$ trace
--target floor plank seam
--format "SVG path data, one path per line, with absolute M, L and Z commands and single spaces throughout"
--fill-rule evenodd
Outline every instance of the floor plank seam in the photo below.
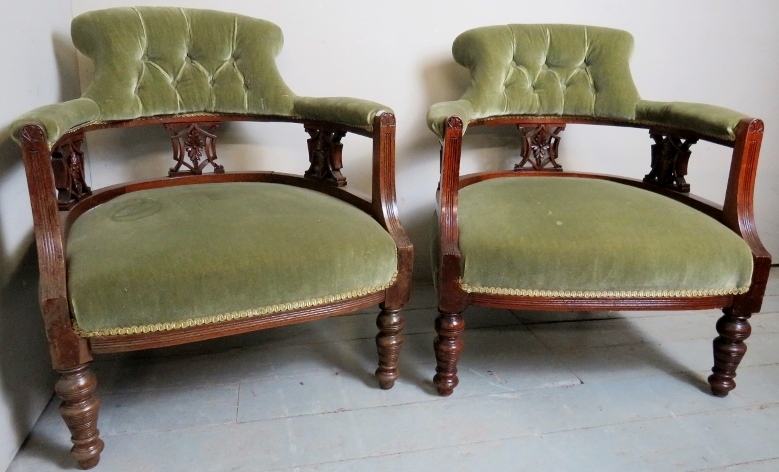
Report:
M 729 468 L 733 467 L 765 463 L 773 461 L 779 460 L 779 456 L 773 457 L 760 459 L 751 461 L 746 461 L 734 463 L 729 464 L 721 466 L 716 466 L 712 468 L 706 468 L 696 469 L 688 472 L 709 472 L 724 471 Z
M 313 467 L 319 465 L 323 465 L 376 458 L 398 456 L 404 454 L 446 449 L 463 446 L 470 446 L 484 444 L 498 443 L 510 440 L 518 440 L 524 438 L 551 436 L 553 435 L 581 431 L 593 430 L 595 429 L 668 419 L 668 416 L 657 416 L 659 417 L 644 418 L 628 421 L 611 423 L 607 423 L 579 428 L 573 428 L 525 434 L 521 434 L 516 436 L 508 436 L 479 441 L 475 441 L 425 448 L 405 450 L 401 452 L 368 455 L 337 460 L 303 464 L 297 464 L 291 468 L 287 467 L 269 469 L 265 469 L 269 471 L 275 471 L 294 470 L 300 467 Z M 719 410 L 711 410 L 677 415 L 672 413 L 672 418 L 683 418 L 692 416 L 717 412 L 753 409 L 755 406 L 745 406 Z M 715 468 L 731 467 L 731 465 L 717 466 Z M 779 402 L 769 404 L 775 406 L 779 406 Z M 759 461 L 751 461 L 756 462 L 764 461 L 772 459 L 762 459 Z M 698 469 L 701 472 L 711 469 Z

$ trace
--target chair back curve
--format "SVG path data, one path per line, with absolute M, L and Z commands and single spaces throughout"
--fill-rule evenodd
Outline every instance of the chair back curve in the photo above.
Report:
M 472 119 L 501 115 L 564 115 L 633 120 L 639 96 L 628 67 L 634 39 L 628 32 L 609 28 L 574 25 L 512 24 L 477 28 L 467 31 L 458 36 L 453 45 L 453 55 L 456 61 L 470 70 L 471 82 L 462 99 L 470 102 L 474 112 Z
M 71 35 L 78 50 L 94 61 L 94 79 L 83 95 L 98 104 L 101 120 L 120 120 L 169 114 L 208 113 L 260 114 L 288 116 L 292 114 L 295 96 L 283 81 L 275 63 L 275 58 L 281 50 L 283 38 L 280 28 L 267 21 L 219 11 L 163 7 L 129 7 L 91 11 L 78 16 L 72 22 Z

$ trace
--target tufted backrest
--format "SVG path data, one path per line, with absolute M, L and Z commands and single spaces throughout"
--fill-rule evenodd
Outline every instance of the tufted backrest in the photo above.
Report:
M 94 79 L 83 95 L 98 103 L 102 120 L 127 119 L 166 114 L 205 112 L 291 115 L 295 96 L 281 78 L 274 60 L 281 50 L 283 39 L 280 28 L 266 21 L 218 11 L 160 7 L 134 7 L 90 11 L 73 19 L 71 31 L 77 49 L 94 61 Z
M 471 70 L 471 85 L 462 97 L 473 105 L 476 117 L 513 114 L 558 115 L 587 116 L 621 119 L 633 119 L 639 97 L 629 69 L 629 60 L 633 44 L 632 36 L 626 32 L 608 28 L 573 25 L 536 25 L 507 25 L 483 27 L 467 31 L 458 36 L 453 45 L 453 54 L 456 61 Z

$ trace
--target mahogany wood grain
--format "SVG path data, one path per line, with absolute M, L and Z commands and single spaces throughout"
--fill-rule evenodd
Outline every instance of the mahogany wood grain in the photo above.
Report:
M 395 152 L 396 120 L 394 115 L 390 113 L 382 113 L 374 118 L 373 131 L 372 190 L 371 199 L 373 217 L 388 231 L 393 238 L 398 249 L 397 253 L 398 261 L 398 275 L 396 284 L 388 289 L 386 293 L 385 306 L 392 308 L 400 308 L 408 301 L 410 294 L 413 266 L 413 246 L 400 221 L 397 206 L 395 168 Z
M 99 438 L 99 432 L 97 428 L 97 421 L 100 402 L 94 394 L 97 386 L 96 377 L 87 364 L 83 364 L 73 369 L 59 370 L 61 375 L 55 386 L 56 393 L 61 400 L 60 412 L 72 435 L 71 439 L 74 445 L 71 452 L 74 457 L 82 468 L 87 469 L 93 468 L 98 464 L 104 445 L 103 441 Z
M 105 336 L 88 338 L 92 353 L 96 354 L 131 351 L 177 345 L 250 332 L 259 330 L 317 320 L 341 314 L 350 313 L 377 305 L 385 299 L 385 292 L 379 292 L 361 297 L 319 306 L 253 317 L 166 331 L 128 335 Z
M 469 300 L 470 304 L 494 308 L 499 308 L 544 311 L 592 311 L 615 310 L 647 311 L 654 310 L 690 310 L 717 309 L 730 304 L 734 298 L 734 295 L 686 298 L 566 298 L 526 297 L 477 293 L 469 293 Z
M 731 308 L 726 308 L 723 315 L 718 321 L 716 325 L 719 336 L 713 340 L 714 356 L 714 367 L 708 381 L 715 396 L 724 397 L 736 387 L 735 378 L 737 368 L 748 349 L 744 342 L 752 332 L 748 320 L 752 314 L 738 314 Z
M 465 325 L 462 315 L 458 313 L 445 313 L 441 312 L 435 323 L 437 335 L 434 341 L 434 348 L 437 362 L 436 371 L 433 381 L 439 393 L 444 396 L 450 395 L 459 382 L 457 375 L 457 365 L 463 346 L 461 335 Z
M 58 370 L 72 368 L 92 360 L 86 341 L 73 331 L 67 294 L 64 248 L 58 202 L 56 198 L 54 175 L 51 166 L 51 150 L 47 144 L 44 130 L 38 126 L 28 125 L 21 132 L 22 151 L 31 203 L 39 264 L 39 294 L 41 311 L 43 318 L 53 367 Z
M 438 283 L 439 291 L 439 311 L 446 313 L 460 313 L 468 306 L 468 297 L 459 284 L 461 261 L 461 254 L 459 248 L 459 229 L 457 221 L 458 188 L 459 180 L 460 158 L 463 131 L 463 124 L 459 117 L 450 117 L 446 123 L 441 155 L 441 175 L 438 196 L 438 213 L 440 232 L 439 279 Z
M 400 350 L 403 343 L 402 332 L 404 322 L 400 309 L 390 309 L 382 305 L 382 310 L 377 319 L 377 325 L 379 332 L 376 337 L 376 342 L 379 359 L 379 366 L 375 373 L 382 389 L 391 389 L 399 375 L 398 364 Z

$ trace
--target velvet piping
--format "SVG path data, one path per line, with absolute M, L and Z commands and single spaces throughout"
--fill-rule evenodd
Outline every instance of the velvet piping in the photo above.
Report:
M 750 286 L 735 288 L 692 290 L 651 290 L 629 291 L 578 291 L 523 289 L 474 286 L 467 284 L 460 280 L 459 282 L 463 290 L 468 293 L 478 293 L 498 295 L 555 298 L 694 298 L 729 295 L 737 295 L 745 293 L 749 290 Z

